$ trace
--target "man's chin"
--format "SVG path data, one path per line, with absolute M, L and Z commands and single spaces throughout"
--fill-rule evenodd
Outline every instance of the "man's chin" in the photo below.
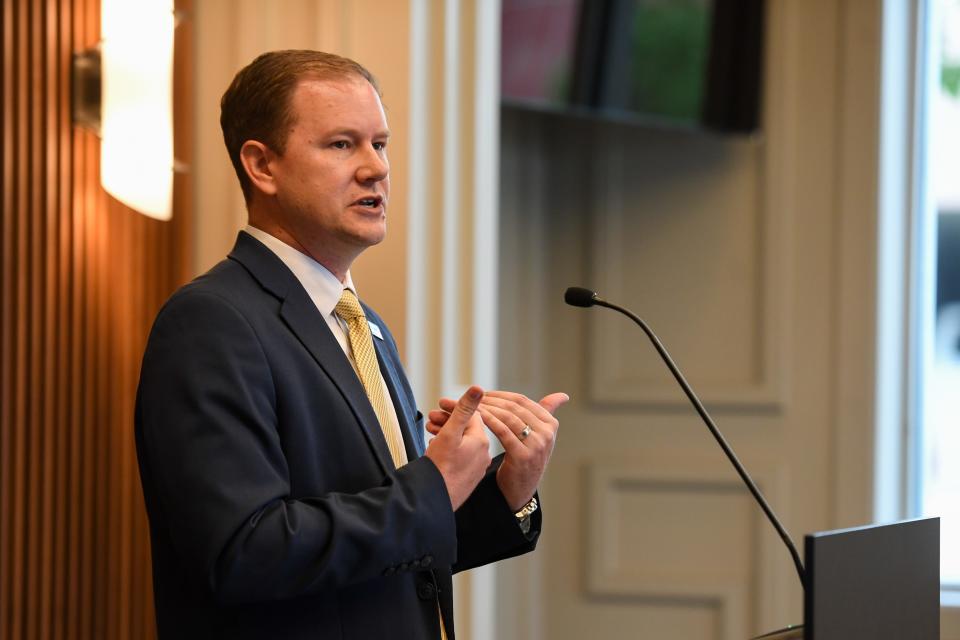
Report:
M 386 230 L 385 225 L 378 229 L 365 229 L 353 234 L 353 238 L 356 244 L 363 248 L 371 247 L 381 243 L 386 237 Z

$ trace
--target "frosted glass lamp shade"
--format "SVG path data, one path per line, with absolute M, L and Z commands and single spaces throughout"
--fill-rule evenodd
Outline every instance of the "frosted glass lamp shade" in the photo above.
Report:
M 102 41 L 101 184 L 107 192 L 126 205 L 148 216 L 162 220 L 170 220 L 172 213 L 173 168 L 173 123 L 172 92 L 174 17 L 172 0 L 102 0 Z

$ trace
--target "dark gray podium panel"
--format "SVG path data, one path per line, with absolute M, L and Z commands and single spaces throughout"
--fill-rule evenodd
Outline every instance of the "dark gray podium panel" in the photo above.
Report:
M 804 618 L 805 640 L 939 640 L 939 517 L 811 534 L 805 536 L 805 561 L 807 577 Z

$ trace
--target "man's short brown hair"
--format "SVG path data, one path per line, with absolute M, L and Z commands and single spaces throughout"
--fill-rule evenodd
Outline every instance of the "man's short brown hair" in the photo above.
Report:
M 262 54 L 238 72 L 222 97 L 220 121 L 225 143 L 247 201 L 252 197 L 252 185 L 240 161 L 240 149 L 247 140 L 257 140 L 279 154 L 283 153 L 288 133 L 294 122 L 290 105 L 292 93 L 299 82 L 304 79 L 334 80 L 365 79 L 380 93 L 379 86 L 371 73 L 356 61 L 333 54 L 309 50 L 282 50 Z

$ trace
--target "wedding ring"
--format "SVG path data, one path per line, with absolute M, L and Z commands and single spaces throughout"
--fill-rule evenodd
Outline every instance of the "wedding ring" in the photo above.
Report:
M 522 441 L 526 439 L 532 432 L 530 425 L 525 425 L 523 429 L 520 433 L 518 437 Z

